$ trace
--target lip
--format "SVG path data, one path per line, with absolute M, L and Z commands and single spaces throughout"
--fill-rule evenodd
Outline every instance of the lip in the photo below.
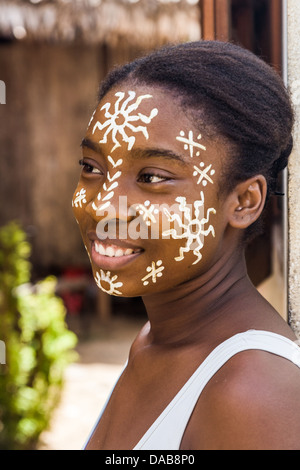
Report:
M 135 251 L 139 250 L 143 252 L 143 248 L 137 245 L 134 245 L 133 243 L 126 240 L 115 238 L 117 239 L 108 239 L 110 238 L 101 239 L 100 240 L 96 233 L 97 232 L 91 231 L 86 234 L 91 243 L 92 242 L 96 241 L 101 242 L 101 244 L 109 246 L 115 246 L 121 248 L 125 250 L 129 248 Z
M 140 247 L 134 245 L 126 240 L 122 240 L 116 239 L 112 240 L 108 239 L 102 240 L 101 239 L 101 244 L 108 246 L 112 246 L 117 248 L 121 248 L 124 250 L 131 249 L 137 252 L 128 255 L 124 255 L 119 257 L 111 257 L 98 253 L 95 248 L 95 241 L 100 242 L 99 238 L 97 236 L 94 232 L 87 233 L 90 243 L 90 250 L 92 262 L 98 267 L 102 269 L 113 270 L 119 269 L 127 265 L 137 258 L 142 254 L 144 250 Z

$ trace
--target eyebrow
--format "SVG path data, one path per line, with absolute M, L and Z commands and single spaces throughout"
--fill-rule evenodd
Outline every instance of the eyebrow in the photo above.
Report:
M 83 148 L 84 147 L 88 148 L 102 155 L 101 146 L 97 143 L 90 140 L 91 139 L 84 138 L 79 146 Z
M 131 157 L 135 159 L 148 158 L 154 157 L 159 158 L 163 158 L 176 161 L 184 165 L 188 163 L 186 159 L 181 155 L 174 152 L 170 150 L 159 148 L 136 148 L 131 150 Z M 103 154 L 101 147 L 98 143 L 91 141 L 90 139 L 84 138 L 79 146 L 88 148 L 92 150 L 101 155 Z
M 161 148 L 136 148 L 131 151 L 131 155 L 134 159 L 147 158 L 163 158 L 171 160 L 175 160 L 180 163 L 186 165 L 187 163 L 183 156 L 176 153 L 170 150 L 165 149 Z

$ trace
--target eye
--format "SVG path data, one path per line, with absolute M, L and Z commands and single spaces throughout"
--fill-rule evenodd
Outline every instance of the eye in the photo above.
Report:
M 167 181 L 171 179 L 170 178 L 165 176 L 160 175 L 151 173 L 145 173 L 141 175 L 140 175 L 138 179 L 138 182 L 149 184 L 153 184 L 162 183 Z
M 86 173 L 102 175 L 103 173 L 97 168 L 89 163 L 85 162 L 82 158 L 80 161 L 79 159 L 79 165 L 83 167 L 83 172 Z

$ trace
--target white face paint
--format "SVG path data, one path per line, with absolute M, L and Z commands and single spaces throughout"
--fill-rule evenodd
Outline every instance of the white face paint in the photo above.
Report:
M 152 221 L 152 223 L 156 223 L 156 219 L 154 215 L 155 214 L 156 216 L 159 212 L 157 208 L 147 200 L 143 203 L 145 204 L 137 204 L 136 209 L 143 218 L 147 226 L 150 226 Z
M 158 277 L 162 277 L 162 271 L 164 270 L 164 266 L 162 266 L 162 260 L 158 260 L 157 262 L 153 261 L 150 267 L 149 265 L 146 270 L 148 274 L 143 278 L 142 279 L 143 285 L 146 286 L 149 284 L 149 279 L 151 279 L 153 283 L 156 283 L 156 281 Z
M 122 294 L 118 289 L 123 286 L 123 282 L 115 282 L 118 278 L 117 274 L 116 276 L 111 277 L 111 273 L 109 271 L 105 272 L 101 269 L 100 272 L 96 272 L 95 278 L 94 278 L 96 283 L 101 290 L 108 294 L 113 295 L 122 295 Z
M 131 131 L 135 133 L 142 132 L 147 141 L 149 137 L 147 127 L 142 125 L 136 126 L 133 125 L 134 122 L 140 121 L 145 124 L 149 124 L 158 113 L 156 108 L 152 109 L 149 116 L 140 113 L 134 114 L 132 113 L 137 110 L 142 101 L 146 99 L 152 98 L 152 95 L 144 95 L 137 98 L 135 102 L 128 104 L 135 99 L 136 95 L 135 91 L 128 91 L 129 97 L 120 105 L 125 96 L 125 92 L 118 92 L 114 95 L 118 98 L 115 104 L 113 113 L 110 113 L 111 103 L 107 103 L 100 108 L 105 111 L 104 117 L 108 119 L 103 123 L 97 121 L 93 128 L 93 134 L 98 130 L 102 131 L 102 130 L 106 129 L 103 137 L 99 142 L 105 144 L 110 133 L 114 146 L 111 150 L 111 154 L 119 147 L 121 146 L 119 139 L 128 144 L 128 150 L 132 149 L 135 142 L 135 136 L 128 136 L 126 132 Z
M 114 95 L 118 98 L 115 103 L 113 112 L 109 112 L 113 104 L 107 103 L 100 108 L 105 111 L 104 115 L 106 119 L 104 122 L 97 121 L 93 127 L 92 133 L 94 134 L 99 131 L 105 131 L 99 143 L 106 144 L 110 134 L 114 145 L 110 151 L 111 155 L 117 148 L 121 147 L 120 141 L 127 143 L 127 150 L 131 150 L 135 143 L 136 138 L 129 131 L 133 133 L 142 133 L 147 141 L 149 138 L 147 127 L 141 124 L 136 126 L 133 124 L 139 121 L 144 124 L 149 124 L 158 113 L 157 108 L 153 108 L 148 116 L 139 112 L 135 113 L 143 100 L 153 98 L 149 94 L 140 96 L 136 99 L 136 93 L 133 91 L 128 91 L 128 97 L 124 100 L 125 96 L 125 92 L 118 92 Z M 107 160 L 111 168 L 108 170 L 106 178 L 107 179 L 97 197 L 100 205 L 93 203 L 92 208 L 96 211 L 103 211 L 109 207 L 110 201 L 114 195 L 114 191 L 118 186 L 118 180 L 122 173 L 119 168 L 123 162 L 122 157 L 115 161 L 110 154 L 107 158 Z M 122 295 L 118 288 L 122 286 L 123 282 L 115 282 L 118 277 L 116 276 L 111 277 L 111 273 L 100 270 L 100 272 L 96 272 L 95 280 L 99 288 L 105 292 L 112 295 Z M 137 204 L 136 209 L 143 218 L 144 222 L 148 227 L 151 223 L 156 223 L 155 215 L 160 212 L 147 200 L 142 204 Z M 164 268 L 160 259 L 147 268 L 147 274 L 142 280 L 144 286 L 148 285 L 150 277 L 152 282 L 156 283 L 157 278 L 161 277 Z M 90 120 L 88 127 L 92 124 L 94 117 L 95 111 Z M 107 283 L 108 288 L 104 287 Z
M 118 183 L 116 180 L 122 175 L 121 171 L 117 171 L 111 175 L 109 170 L 107 173 L 107 177 L 108 183 L 105 182 L 103 185 L 103 189 L 102 193 L 98 193 L 97 200 L 102 203 L 102 204 L 98 206 L 93 202 L 92 207 L 96 212 L 99 211 L 99 213 L 102 211 L 106 210 L 110 205 L 110 199 L 112 199 L 114 195 L 114 189 L 118 188 Z M 121 158 L 120 160 L 117 161 L 119 167 L 123 162 Z M 110 161 L 109 158 L 112 158 L 108 156 L 108 161 Z M 113 169 L 116 168 L 116 164 L 113 168 Z
M 213 184 L 213 181 L 211 177 L 215 174 L 215 170 L 211 169 L 212 165 L 211 164 L 204 169 L 205 165 L 205 162 L 201 162 L 199 166 L 194 165 L 194 169 L 193 176 L 198 176 L 199 178 L 197 182 L 197 184 L 203 183 L 201 185 L 206 186 L 208 182 Z
M 98 130 L 106 130 L 102 139 L 98 143 L 107 143 L 108 136 L 111 133 L 112 140 L 115 145 L 111 150 L 111 154 L 121 145 L 117 137 L 119 133 L 124 142 L 128 144 L 128 150 L 131 150 L 135 142 L 135 136 L 128 136 L 125 131 L 129 129 L 134 132 L 142 132 L 146 139 L 150 138 L 146 126 L 133 126 L 132 122 L 139 121 L 149 124 L 154 117 L 159 113 L 155 107 L 151 112 L 149 117 L 140 113 L 131 115 L 130 114 L 137 110 L 141 102 L 145 99 L 153 98 L 151 95 L 144 95 L 137 98 L 135 102 L 130 105 L 129 104 L 136 96 L 135 91 L 128 91 L 129 97 L 120 105 L 125 96 L 125 92 L 118 92 L 114 95 L 118 98 L 115 104 L 113 114 L 110 113 L 111 103 L 107 103 L 102 106 L 101 110 L 105 110 L 104 116 L 108 119 L 103 123 L 97 121 L 93 128 L 93 134 Z M 98 194 L 98 201 L 103 203 L 97 206 L 93 201 L 92 207 L 96 211 L 105 211 L 110 205 L 110 200 L 114 195 L 114 190 L 119 185 L 115 180 L 121 176 L 121 170 L 111 174 L 109 169 L 107 173 L 107 181 L 114 184 L 108 185 L 104 183 L 103 188 L 103 192 Z M 114 170 L 122 165 L 123 159 L 114 160 L 110 155 L 106 158 Z M 95 111 L 89 123 L 89 127 L 93 120 Z
M 197 275 L 201 258 L 204 266 L 218 240 L 206 239 L 210 235 L 214 236 L 215 207 L 219 208 L 215 187 L 215 170 L 218 166 L 214 151 L 206 148 L 204 136 L 195 130 L 189 118 L 173 97 L 159 87 L 147 89 L 141 86 L 134 91 L 125 84 L 123 91 L 111 90 L 101 102 L 91 119 L 85 140 L 87 144 L 84 148 L 84 159 L 87 163 L 77 193 L 84 185 L 89 203 L 86 210 L 78 209 L 83 237 L 90 252 L 95 280 L 100 289 L 112 295 L 141 295 L 148 292 L 172 287 L 172 283 L 185 281 L 187 276 L 186 268 L 191 268 L 190 273 Z M 137 249 L 130 254 L 138 255 L 126 259 L 126 244 L 121 240 L 128 240 Z M 88 231 L 95 225 L 98 240 L 90 240 Z M 114 238 L 118 239 L 123 253 L 120 257 L 113 242 Z M 132 241 L 145 238 L 150 240 L 136 243 Z M 184 166 L 177 161 L 184 155 Z M 207 242 L 207 255 L 203 245 Z M 126 202 L 120 202 L 120 198 L 126 198 Z M 173 241 L 164 239 L 168 235 Z M 141 163 L 136 159 L 141 155 Z M 75 203 L 80 204 L 80 198 Z M 151 148 L 154 154 L 152 159 Z
M 214 229 L 211 224 L 206 230 L 205 226 L 209 221 L 209 217 L 211 213 L 215 214 L 217 212 L 212 208 L 208 208 L 206 218 L 202 217 L 203 213 L 204 199 L 204 195 L 201 191 L 201 200 L 198 200 L 193 203 L 193 210 L 187 205 L 185 197 L 179 197 L 175 199 L 179 204 L 179 209 L 184 217 L 180 217 L 178 213 L 170 214 L 167 209 L 163 209 L 170 222 L 176 222 L 179 228 L 180 229 L 171 229 L 163 232 L 163 236 L 170 236 L 174 239 L 186 239 L 185 246 L 179 248 L 179 256 L 175 258 L 176 261 L 180 261 L 184 259 L 184 254 L 192 250 L 197 259 L 193 264 L 197 264 L 202 258 L 201 250 L 204 245 L 204 237 L 209 235 L 211 233 L 214 237 Z M 192 213 L 194 211 L 194 218 Z
M 187 139 L 185 136 L 185 132 L 181 130 L 180 135 L 181 136 L 176 137 L 176 141 L 177 140 L 184 143 L 184 148 L 185 150 L 189 150 L 190 154 L 190 157 L 193 158 L 194 154 L 194 149 L 201 149 L 197 150 L 195 155 L 198 157 L 199 156 L 200 156 L 200 150 L 204 150 L 205 152 L 206 148 L 206 147 L 197 142 L 192 139 L 194 139 L 193 135 L 193 131 L 189 131 L 189 134 Z M 199 134 L 197 138 L 197 140 L 199 140 L 203 137 Z
M 86 204 L 87 203 L 86 196 L 86 191 L 84 188 L 80 188 L 82 189 L 76 193 L 75 196 L 72 201 L 72 207 L 74 207 L 78 208 L 78 207 L 82 208 L 82 204 Z
M 185 239 L 187 243 L 179 249 L 179 256 L 175 257 L 175 261 L 183 261 L 185 253 L 192 251 L 196 258 L 193 264 L 197 264 L 202 258 L 201 251 L 204 245 L 204 238 L 210 234 L 215 237 L 214 227 L 212 225 L 206 226 L 209 222 L 210 214 L 216 214 L 215 208 L 209 208 L 206 212 L 206 218 L 204 215 L 204 204 L 205 200 L 203 190 L 200 193 L 200 199 L 195 201 L 192 209 L 187 203 L 185 197 L 177 197 L 175 201 L 179 203 L 179 210 L 182 214 L 175 213 L 171 214 L 166 208 L 164 212 L 170 222 L 175 222 L 177 227 L 163 232 L 163 236 L 170 236 L 174 239 Z M 194 141 L 193 131 L 189 131 L 188 138 L 185 137 L 185 132 L 181 131 L 179 136 L 175 138 L 184 144 L 184 150 L 188 150 L 191 158 L 200 157 L 200 150 L 206 151 L 206 147 L 198 142 Z M 206 167 L 204 161 L 199 164 L 194 166 L 193 176 L 198 176 L 197 184 L 201 184 L 205 187 L 209 183 L 213 184 L 212 176 L 216 173 L 211 164 Z M 199 134 L 197 138 L 198 141 L 203 137 Z
M 122 159 L 118 159 L 116 163 L 111 156 L 106 157 L 108 158 L 108 160 L 112 166 L 113 168 L 117 168 L 118 166 L 122 165 L 123 161 Z
M 90 119 L 87 129 L 89 128 L 92 122 L 97 109 L 95 109 Z

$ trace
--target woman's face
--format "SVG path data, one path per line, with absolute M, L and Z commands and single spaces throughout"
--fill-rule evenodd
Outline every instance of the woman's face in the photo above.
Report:
M 121 83 L 120 89 L 113 88 L 102 100 L 91 118 L 82 146 L 82 173 L 72 201 L 75 216 L 79 224 L 82 237 L 90 258 L 94 277 L 99 288 L 112 295 L 131 296 L 142 296 L 169 290 L 205 272 L 214 261 L 217 255 L 226 223 L 218 196 L 218 180 L 225 151 L 221 145 L 205 139 L 170 93 L 158 87 L 131 87 Z

